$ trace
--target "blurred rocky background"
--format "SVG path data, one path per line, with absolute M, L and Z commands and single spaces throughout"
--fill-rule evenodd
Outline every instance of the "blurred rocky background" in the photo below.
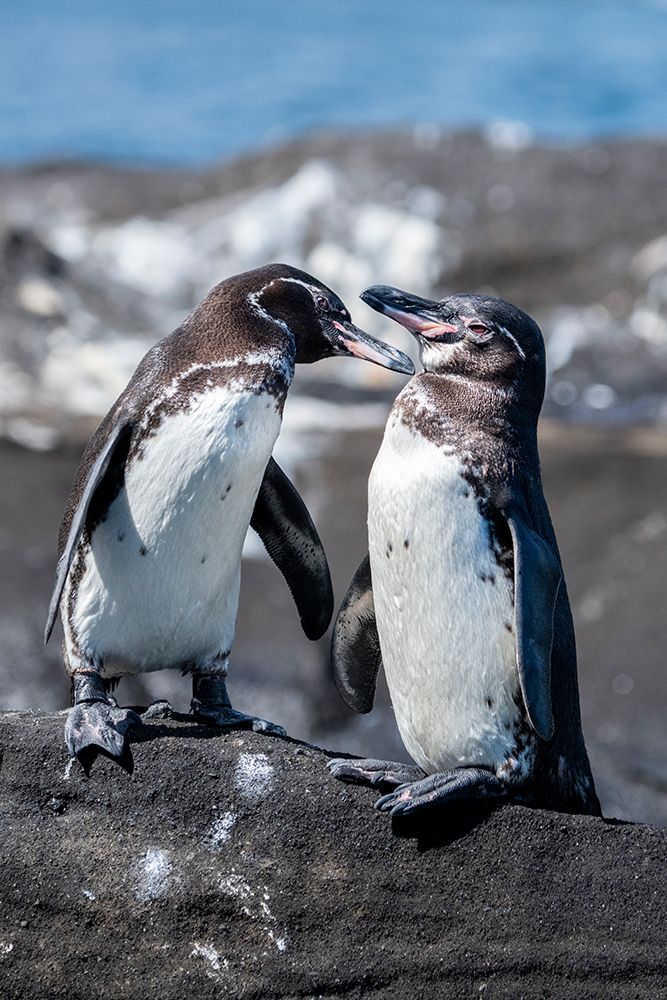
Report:
M 511 300 L 536 316 L 546 336 L 550 368 L 542 431 L 543 476 L 563 555 L 577 629 L 584 727 L 604 810 L 620 818 L 667 824 L 667 670 L 667 142 L 650 134 L 667 134 L 665 62 L 656 55 L 667 12 L 659 2 L 603 3 L 595 11 L 561 4 L 513 4 L 514 34 L 491 3 L 476 0 L 465 22 L 445 4 L 425 3 L 409 15 L 397 5 L 370 3 L 358 14 L 346 2 L 318 16 L 301 0 L 280 19 L 252 4 L 228 6 L 238 52 L 209 4 L 117 5 L 105 21 L 75 0 L 54 12 L 35 2 L 11 11 L 0 45 L 1 117 L 9 124 L 0 173 L 0 709 L 62 709 L 70 699 L 55 635 L 46 650 L 41 640 L 55 562 L 58 524 L 83 445 L 149 345 L 172 329 L 211 285 L 231 273 L 277 259 L 305 267 L 341 293 L 358 324 L 411 351 L 407 336 L 356 300 L 364 285 L 380 281 L 430 295 L 483 290 Z M 389 407 L 403 381 L 369 365 L 336 359 L 297 372 L 276 454 L 307 499 L 330 558 L 338 601 L 365 551 L 366 483 Z M 312 645 L 302 637 L 288 591 L 256 539 L 249 538 L 230 690 L 236 705 L 284 723 L 292 736 L 374 756 L 404 757 L 384 688 L 371 715 L 354 718 L 339 701 L 328 676 L 328 639 Z M 162 696 L 186 710 L 190 696 L 188 679 L 166 672 L 122 682 L 119 700 L 140 705 Z M 287 125 L 248 134 L 251 115 Z M 303 53 L 295 50 L 288 30 L 305 32 Z M 67 68 L 80 74 L 81 92 L 61 74 Z M 397 127 L 389 122 L 427 119 L 446 122 Z M 255 44 L 267 55 L 263 62 L 245 58 Z

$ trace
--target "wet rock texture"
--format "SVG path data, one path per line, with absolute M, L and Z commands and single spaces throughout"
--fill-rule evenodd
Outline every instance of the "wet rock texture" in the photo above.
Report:
M 220 736 L 185 719 L 149 721 L 135 741 L 133 775 L 99 758 L 88 777 L 67 759 L 62 737 L 64 714 L 6 713 L 0 717 L 0 804 L 2 856 L 0 879 L 0 996 L 8 998 L 266 998 L 393 997 L 592 998 L 655 998 L 663 996 L 667 893 L 664 862 L 667 832 L 656 828 L 507 807 L 481 813 L 441 813 L 399 829 L 373 810 L 374 791 L 337 784 L 325 772 L 326 753 L 309 746 L 247 732 Z

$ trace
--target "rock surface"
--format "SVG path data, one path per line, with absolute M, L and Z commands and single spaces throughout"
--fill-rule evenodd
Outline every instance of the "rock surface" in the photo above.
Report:
M 665 995 L 665 934 L 667 929 L 666 830 L 506 806 L 494 811 L 438 814 L 399 829 L 373 810 L 374 791 L 337 784 L 325 773 L 326 754 L 314 747 L 250 733 L 217 735 L 184 718 L 151 720 L 136 736 L 133 775 L 99 758 L 88 777 L 67 758 L 63 742 L 64 714 L 5 713 L 0 718 L 0 803 L 2 859 L 0 878 L 0 995 L 4 998 L 162 998 L 430 997 L 555 998 L 657 998 Z

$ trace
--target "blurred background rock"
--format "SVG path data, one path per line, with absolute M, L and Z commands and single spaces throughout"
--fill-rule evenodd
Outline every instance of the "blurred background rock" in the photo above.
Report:
M 667 824 L 667 670 L 667 138 L 667 4 L 658 0 L 492 4 L 357 2 L 150 2 L 65 0 L 57 6 L 31 1 L 8 5 L 0 38 L 0 660 L 0 708 L 65 708 L 69 695 L 56 639 L 44 650 L 41 638 L 55 560 L 58 525 L 82 447 L 148 347 L 174 327 L 211 285 L 232 272 L 280 259 L 312 271 L 342 294 L 358 323 L 409 350 L 402 332 L 354 301 L 365 284 L 381 281 L 426 294 L 481 290 L 508 298 L 536 316 L 547 338 L 550 372 L 541 434 L 545 485 L 557 529 L 577 626 L 584 726 L 603 805 L 609 815 Z M 322 533 L 339 601 L 365 549 L 365 483 L 399 379 L 369 365 L 336 359 L 297 372 L 276 454 L 300 487 Z M 375 756 L 404 756 L 384 688 L 372 715 L 354 718 L 342 705 L 328 679 L 328 641 L 310 645 L 302 636 L 287 588 L 255 538 L 248 538 L 238 633 L 229 681 L 236 705 L 285 723 L 293 736 Z M 189 681 L 167 672 L 123 682 L 117 694 L 127 704 L 166 696 L 180 709 L 189 703 Z

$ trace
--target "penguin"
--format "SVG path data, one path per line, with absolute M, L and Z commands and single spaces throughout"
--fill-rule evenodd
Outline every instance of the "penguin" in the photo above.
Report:
M 416 337 L 424 370 L 412 378 L 396 398 L 368 484 L 369 554 L 360 565 L 335 620 L 332 648 L 334 682 L 347 705 L 361 714 L 372 710 L 377 674 L 383 664 L 400 736 L 414 765 L 371 759 L 333 759 L 328 767 L 342 781 L 378 786 L 386 792 L 375 807 L 399 817 L 464 799 L 512 800 L 560 812 L 601 814 L 581 727 L 573 624 L 558 547 L 540 479 L 537 426 L 545 388 L 545 347 L 540 329 L 528 315 L 507 302 L 489 296 L 458 294 L 434 302 L 388 286 L 373 286 L 360 296 L 369 306 L 403 325 Z
M 317 531 L 300 496 L 270 454 L 280 430 L 284 404 L 296 363 L 310 363 L 334 355 L 352 355 L 410 375 L 415 370 L 409 357 L 355 328 L 340 297 L 314 277 L 289 265 L 273 264 L 227 278 L 216 286 L 176 329 L 149 350 L 85 449 L 65 513 L 59 536 L 59 559 L 45 633 L 47 642 L 59 608 L 64 630 L 63 659 L 72 681 L 73 705 L 65 724 L 68 751 L 87 768 L 100 751 L 129 768 L 128 726 L 141 723 L 136 713 L 120 708 L 108 691 L 124 675 L 175 667 L 192 676 L 192 712 L 197 719 L 222 729 L 243 728 L 284 735 L 282 726 L 233 710 L 225 683 L 234 636 L 239 598 L 241 551 L 249 524 L 256 530 L 290 588 L 306 635 L 315 641 L 327 630 L 333 611 L 333 595 L 327 561 Z

